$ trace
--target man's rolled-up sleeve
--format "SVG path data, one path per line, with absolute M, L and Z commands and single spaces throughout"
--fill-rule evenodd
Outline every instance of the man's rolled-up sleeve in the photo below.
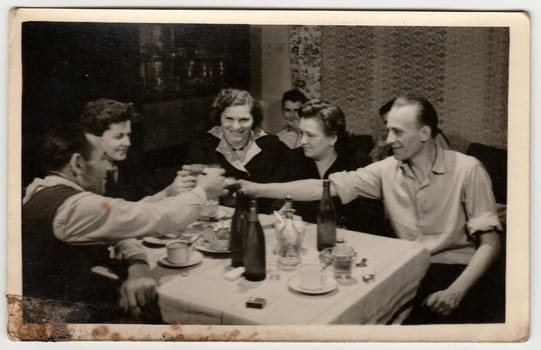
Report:
M 197 186 L 194 190 L 170 197 L 156 203 L 146 202 L 131 202 L 120 199 L 110 198 L 87 192 L 71 197 L 58 209 L 54 221 L 54 231 L 57 238 L 68 243 L 83 243 L 108 242 L 154 234 L 166 234 L 180 230 L 197 219 L 202 206 L 206 201 L 206 193 Z
M 343 204 L 346 204 L 361 196 L 374 199 L 381 199 L 381 162 L 375 162 L 363 168 L 360 168 L 354 171 L 346 171 L 334 173 L 329 176 L 329 178 L 335 189 Z
M 481 164 L 477 162 L 469 171 L 464 182 L 463 195 L 463 200 L 467 215 L 467 228 L 470 235 L 493 231 L 501 231 L 502 227 L 498 218 L 496 205 L 491 182 L 489 175 Z

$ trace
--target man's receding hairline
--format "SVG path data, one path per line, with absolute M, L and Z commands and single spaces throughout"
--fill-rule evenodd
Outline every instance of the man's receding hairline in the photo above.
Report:
M 422 106 L 416 101 L 404 100 L 406 99 L 401 98 L 397 98 L 393 104 L 391 108 L 387 113 L 387 122 L 389 117 L 390 112 L 394 109 L 398 109 L 406 107 L 416 107 L 416 111 L 415 118 L 417 122 L 421 127 L 425 124 L 422 124 L 420 119 L 421 110 Z M 397 104 L 395 103 L 400 100 L 402 101 L 402 103 Z

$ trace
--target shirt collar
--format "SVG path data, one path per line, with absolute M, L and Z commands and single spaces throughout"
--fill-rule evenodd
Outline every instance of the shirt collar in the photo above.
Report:
M 445 163 L 445 158 L 444 151 L 439 145 L 435 143 L 436 151 L 436 157 L 432 166 L 431 172 L 435 174 L 440 175 L 445 174 L 446 170 Z M 406 161 L 399 161 L 398 164 L 399 168 L 406 174 L 410 177 L 415 178 L 409 165 Z
M 445 162 L 445 158 L 444 149 L 436 143 L 436 158 L 433 165 L 432 170 L 433 173 L 438 174 L 440 175 L 445 173 L 446 171 Z
M 224 139 L 223 134 L 223 128 L 220 126 L 215 126 L 207 132 L 219 139 L 222 140 Z M 257 128 L 253 130 L 252 129 L 251 135 L 253 138 L 253 140 L 256 140 L 268 134 L 261 128 Z
M 39 178 L 35 178 L 32 183 L 28 185 L 25 191 L 25 195 L 23 199 L 23 203 L 26 203 L 35 193 L 40 191 L 43 189 L 59 185 L 63 185 L 68 186 L 81 191 L 85 191 L 83 188 L 74 182 L 63 177 L 56 175 L 47 175 L 44 179 Z
M 211 129 L 208 132 L 212 135 L 220 139 L 220 141 L 215 150 L 223 155 L 229 164 L 230 163 L 235 168 L 244 172 L 249 173 L 245 166 L 249 161 L 262 151 L 255 141 L 256 140 L 268 134 L 261 129 L 257 128 L 251 131 L 250 136 L 252 139 L 251 144 L 247 150 L 244 159 L 241 161 L 238 160 L 236 155 L 231 147 L 225 140 L 223 134 L 223 130 L 221 126 L 216 126 Z

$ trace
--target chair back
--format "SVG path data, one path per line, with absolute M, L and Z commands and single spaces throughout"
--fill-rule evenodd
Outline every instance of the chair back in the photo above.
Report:
M 467 154 L 476 157 L 484 166 L 491 178 L 494 195 L 497 203 L 506 204 L 507 198 L 507 150 L 485 145 L 480 143 L 472 143 L 468 146 Z

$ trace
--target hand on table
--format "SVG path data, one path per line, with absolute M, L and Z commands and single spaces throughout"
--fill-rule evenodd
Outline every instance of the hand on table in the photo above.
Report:
M 138 263 L 131 265 L 128 269 L 128 278 L 125 280 L 120 289 L 120 299 L 119 304 L 122 309 L 130 312 L 134 316 L 138 316 L 142 314 L 141 308 L 156 299 L 156 290 L 157 284 L 156 280 L 148 275 L 148 265 L 145 263 Z
M 174 196 L 180 193 L 192 190 L 196 185 L 196 178 L 187 171 L 182 170 L 177 172 L 177 175 L 174 181 L 167 187 L 166 192 L 167 196 Z
M 450 314 L 458 307 L 464 296 L 466 292 L 456 289 L 447 288 L 447 289 L 438 291 L 431 294 L 423 301 L 423 306 L 427 307 L 433 312 L 446 316 Z

